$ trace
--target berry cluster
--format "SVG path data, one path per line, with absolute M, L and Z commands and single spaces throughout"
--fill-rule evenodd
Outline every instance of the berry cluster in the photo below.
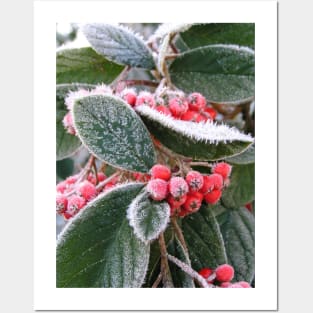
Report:
M 146 91 L 142 91 L 137 95 L 133 89 L 126 89 L 121 93 L 121 97 L 132 106 L 147 105 L 157 111 L 166 115 L 171 116 L 177 119 L 188 121 L 197 122 L 204 122 L 210 120 L 215 120 L 217 113 L 212 107 L 208 105 L 206 100 L 204 96 L 196 92 L 192 93 L 187 96 L 181 93 L 180 95 L 165 94 L 164 96 L 157 96 Z
M 148 182 L 146 189 L 152 199 L 158 201 L 166 200 L 169 204 L 171 209 L 171 217 L 176 215 L 183 217 L 199 210 L 203 201 L 209 204 L 216 204 L 221 197 L 223 188 L 229 185 L 229 177 L 231 173 L 231 166 L 224 162 L 216 163 L 212 168 L 212 174 L 208 175 L 202 175 L 200 172 L 192 170 L 188 172 L 185 178 L 177 176 L 172 176 L 171 170 L 166 166 L 158 164 L 154 165 L 150 170 L 151 178 Z
M 205 97 L 201 94 L 196 92 L 186 95 L 182 92 L 174 94 L 170 92 L 166 93 L 161 97 L 146 91 L 141 91 L 138 95 L 134 88 L 126 88 L 116 94 L 111 88 L 106 85 L 102 84 L 90 90 L 81 89 L 69 93 L 65 100 L 65 104 L 69 111 L 63 118 L 63 124 L 69 133 L 76 136 L 76 131 L 73 122 L 72 111 L 73 105 L 75 100 L 85 96 L 94 95 L 108 95 L 113 94 L 119 97 L 133 107 L 141 105 L 147 105 L 159 112 L 164 114 L 184 121 L 201 122 L 209 121 L 216 119 L 217 112 L 212 107 L 208 105 Z
M 231 265 L 227 264 L 222 264 L 215 269 L 209 268 L 202 268 L 198 273 L 204 278 L 205 278 L 208 284 L 215 285 L 222 288 L 251 288 L 250 284 L 249 283 L 244 281 L 236 282 L 232 283 L 231 281 L 233 280 L 235 271 L 234 270 L 234 269 Z
M 56 189 L 57 193 L 56 198 L 56 212 L 61 215 L 67 220 L 71 218 L 76 215 L 79 211 L 85 207 L 88 202 L 95 198 L 98 194 L 111 188 L 115 186 L 116 181 L 111 181 L 106 184 L 103 188 L 97 189 L 97 180 L 99 184 L 107 178 L 103 173 L 99 172 L 96 179 L 95 175 L 90 173 L 86 179 L 80 182 L 79 179 L 79 175 L 71 176 L 65 180 L 57 184 Z

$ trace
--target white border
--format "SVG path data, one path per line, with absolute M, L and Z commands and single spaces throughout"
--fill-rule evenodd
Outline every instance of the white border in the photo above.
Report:
M 39 310 L 215 310 L 277 310 L 277 113 L 277 3 L 273 1 L 260 2 L 210 1 L 131 1 L 80 2 L 66 1 L 59 2 L 35 1 L 34 10 L 34 142 L 34 271 L 34 309 Z M 87 289 L 55 289 L 55 174 L 55 22 L 174 22 L 178 22 L 256 22 L 256 209 L 256 288 L 252 289 Z M 177 9 L 177 5 L 179 14 L 173 14 Z

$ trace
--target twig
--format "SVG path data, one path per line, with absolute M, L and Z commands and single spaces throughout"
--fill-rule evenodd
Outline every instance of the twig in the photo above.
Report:
M 105 185 L 111 181 L 116 177 L 121 174 L 120 173 L 118 170 L 117 172 L 116 172 L 106 179 L 96 186 L 97 191 L 100 191 Z
M 195 271 L 187 264 L 181 261 L 175 257 L 171 255 L 168 254 L 167 257 L 169 260 L 175 264 L 180 268 L 186 273 L 196 280 L 203 288 L 214 288 L 214 286 L 207 283 L 206 279 L 205 279 Z
M 206 162 L 190 162 L 189 165 L 192 166 L 200 166 L 207 167 L 211 168 L 212 166 L 212 165 Z
M 174 216 L 172 217 L 171 218 L 171 222 L 174 228 L 174 230 L 178 238 L 178 239 L 181 243 L 187 255 L 188 255 L 188 250 L 187 245 L 184 238 L 182 231 L 177 222 L 177 218 Z
M 160 272 L 157 278 L 154 283 L 153 282 L 152 288 L 157 288 L 162 279 L 162 273 Z
M 165 60 L 169 60 L 174 59 L 180 55 L 180 54 L 175 53 L 173 54 L 169 54 L 165 56 Z
M 160 250 L 161 258 L 161 271 L 162 277 L 163 287 L 168 288 L 174 288 L 174 286 L 171 275 L 167 258 L 167 253 L 166 246 L 163 233 L 161 233 L 158 238 Z

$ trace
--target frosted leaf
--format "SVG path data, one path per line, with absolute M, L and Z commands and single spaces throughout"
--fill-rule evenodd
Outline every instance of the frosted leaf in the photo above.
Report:
M 127 217 L 129 221 L 130 226 L 132 226 L 137 237 L 144 242 L 148 242 L 158 237 L 160 233 L 164 231 L 169 221 L 170 215 L 170 208 L 168 202 L 157 202 L 150 199 L 147 192 L 143 192 L 143 193 L 139 195 L 133 200 L 128 208 L 127 213 Z
M 148 172 L 151 167 L 156 163 L 156 157 L 152 142 L 148 131 L 142 121 L 131 107 L 124 101 L 116 96 L 108 95 L 91 95 L 77 100 L 73 108 L 74 124 L 79 137 L 88 150 L 98 158 L 116 167 L 132 171 L 143 172 Z
M 107 58 L 119 64 L 123 64 L 135 67 L 140 67 L 149 69 L 153 69 L 155 67 L 152 52 L 146 45 L 142 37 L 135 33 L 125 26 L 100 23 L 93 23 L 91 24 L 87 24 L 82 27 L 82 31 L 92 46 L 98 53 L 103 55 Z
M 80 287 L 84 288 L 93 287 L 118 288 L 140 288 L 145 278 L 149 260 L 150 246 L 145 244 L 135 236 L 132 229 L 129 225 L 126 216 L 126 212 L 127 208 L 133 199 L 141 192 L 143 185 L 136 183 L 131 183 L 114 188 L 93 200 L 69 222 L 59 236 L 57 244 L 57 287 L 66 287 L 71 288 Z
M 174 151 L 174 152 L 200 160 L 216 160 L 241 153 L 251 145 L 254 141 L 252 137 L 241 132 L 237 129 L 223 124 L 219 125 L 211 121 L 196 123 L 188 121 L 177 120 L 170 116 L 164 115 L 145 105 L 136 106 L 136 110 L 140 115 L 151 133 L 166 146 Z

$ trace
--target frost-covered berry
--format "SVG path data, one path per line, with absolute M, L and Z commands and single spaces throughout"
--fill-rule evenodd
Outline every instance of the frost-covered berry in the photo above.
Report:
M 202 188 L 204 183 L 204 179 L 201 173 L 197 171 L 189 171 L 186 176 L 185 179 L 189 187 L 189 190 L 193 191 L 197 191 Z
M 103 191 L 106 191 L 111 189 L 116 186 L 116 183 L 115 183 L 111 181 L 112 182 L 109 182 L 104 186 Z
M 225 162 L 220 162 L 213 166 L 212 171 L 212 173 L 219 174 L 223 177 L 224 180 L 228 178 L 230 176 L 232 168 L 232 166 Z
M 188 96 L 189 108 L 192 110 L 198 111 L 203 110 L 206 106 L 206 100 L 204 96 L 201 94 L 196 92 L 194 93 L 193 93 Z
M 233 279 L 234 275 L 234 269 L 231 265 L 227 264 L 223 264 L 219 266 L 218 266 L 215 271 L 216 275 L 216 280 L 218 280 L 220 282 L 229 282 Z
M 70 91 L 65 99 L 65 104 L 68 109 L 68 110 L 72 110 L 75 100 L 76 100 L 83 97 L 90 95 L 90 90 L 80 89 L 76 91 Z
M 150 92 L 142 91 L 142 93 L 141 91 L 137 97 L 135 106 L 141 105 L 147 105 L 151 107 L 154 107 L 155 105 L 155 101 L 154 97 Z
M 162 179 L 157 178 L 149 181 L 146 187 L 147 192 L 151 195 L 150 196 L 153 200 L 160 201 L 166 198 L 168 193 L 168 182 Z
M 194 213 L 195 212 L 199 210 L 201 206 L 202 200 L 203 199 L 197 196 L 198 195 L 191 194 L 187 194 L 187 198 L 183 205 L 182 206 L 186 211 Z M 201 196 L 203 197 L 202 193 Z
M 72 175 L 74 176 L 70 176 L 66 178 L 65 183 L 68 185 L 66 186 L 72 185 L 76 183 L 78 178 L 78 175 Z
M 223 187 L 223 179 L 221 175 L 217 174 L 213 174 L 206 176 L 208 175 L 203 176 L 203 185 L 201 189 L 200 190 L 201 193 L 206 194 L 214 189 L 222 189 Z
M 65 181 L 63 181 L 59 183 L 56 185 L 56 191 L 59 193 L 64 193 L 66 191 L 67 187 L 67 185 Z
M 61 194 L 57 194 L 56 199 L 56 211 L 59 215 L 60 214 L 64 213 L 67 209 L 67 204 L 68 202 L 67 197 Z
M 248 282 L 244 281 L 240 281 L 235 284 L 237 284 L 241 285 L 242 288 L 251 288 L 251 286 Z
M 157 105 L 159 106 L 155 106 L 154 109 L 159 112 L 165 115 L 171 116 L 172 115 L 170 110 L 168 109 L 169 108 L 163 105 Z
M 62 214 L 65 220 L 69 220 L 71 218 L 76 214 L 74 212 L 73 214 L 67 211 Z
M 73 117 L 71 112 L 69 112 L 64 116 L 63 120 L 63 124 L 65 128 L 69 134 L 74 135 L 76 134 L 76 130 L 73 123 Z
M 232 284 L 233 283 L 227 282 L 222 282 L 219 286 L 222 288 L 229 288 Z
M 100 172 L 98 173 L 97 174 L 98 182 L 100 182 L 104 181 L 107 177 L 104 173 Z
M 131 88 L 125 88 L 121 93 L 121 98 L 126 101 L 126 102 L 132 106 L 135 106 L 137 98 L 137 95 L 135 90 Z
M 210 283 L 214 281 L 214 277 L 213 279 L 207 280 L 214 272 L 214 270 L 210 268 L 203 268 L 197 273 L 200 275 L 204 278 Z
M 95 88 L 90 91 L 90 95 L 101 95 L 112 94 L 112 90 L 108 85 L 102 84 L 100 84 L 95 87 Z
M 83 182 L 79 184 L 77 191 L 79 195 L 80 195 L 87 201 L 89 201 L 95 197 L 97 193 L 97 190 L 94 184 L 86 180 L 86 181 Z
M 187 112 L 188 108 L 188 103 L 185 98 L 179 97 L 174 97 L 176 98 L 172 98 L 169 102 L 169 108 L 171 112 L 174 117 L 179 117 L 183 114 Z
M 209 204 L 216 204 L 219 200 L 221 198 L 222 192 L 220 189 L 213 189 L 213 190 L 209 192 L 204 195 L 204 200 Z
M 77 195 L 73 195 L 68 199 L 68 203 L 67 210 L 66 212 L 72 215 L 74 215 L 81 209 L 85 206 L 86 202 L 85 198 L 82 197 Z
M 176 198 L 179 198 L 186 194 L 189 190 L 189 188 L 187 182 L 181 177 L 173 177 L 170 179 L 169 186 L 169 190 L 172 196 Z
M 153 166 L 150 171 L 151 175 L 151 176 L 153 179 L 158 178 L 168 181 L 170 179 L 171 175 L 171 171 L 167 166 L 159 164 L 157 164 Z

